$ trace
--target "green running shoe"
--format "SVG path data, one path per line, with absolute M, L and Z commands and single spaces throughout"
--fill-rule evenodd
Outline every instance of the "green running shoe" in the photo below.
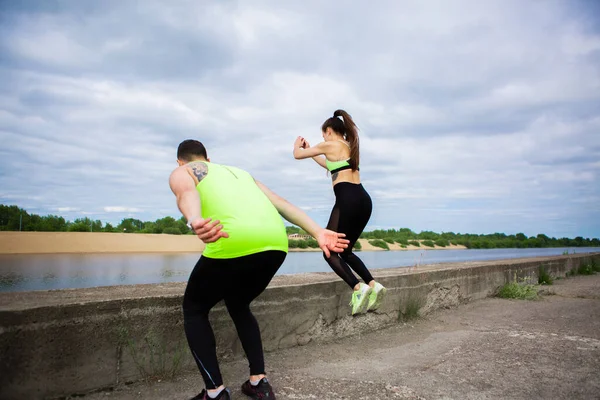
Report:
M 369 298 L 368 311 L 373 311 L 379 308 L 380 305 L 386 294 L 387 290 L 384 286 L 377 282 L 376 282 L 370 294 Z
M 353 291 L 351 300 L 350 304 L 352 307 L 352 315 L 354 315 L 366 312 L 368 307 L 369 302 L 369 298 L 372 291 L 371 287 L 361 282 L 359 290 Z

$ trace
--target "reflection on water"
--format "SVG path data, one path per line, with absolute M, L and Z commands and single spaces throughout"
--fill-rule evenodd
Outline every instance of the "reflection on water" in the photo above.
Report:
M 20 275 L 12 274 L 13 273 L 5 274 L 3 272 L 1 276 L 0 274 L 0 291 L 2 291 L 2 288 L 6 286 L 7 287 L 13 287 L 11 286 L 17 287 L 24 283 L 27 279 L 24 275 Z
M 82 254 L 0 255 L 0 292 L 38 290 L 152 283 L 175 282 L 185 282 L 200 256 L 195 253 L 170 253 L 168 254 Z M 360 252 L 359 255 L 370 269 L 410 266 L 418 262 L 422 264 L 500 259 L 554 255 L 561 255 L 566 248 L 553 248 L 551 249 L 513 249 L 384 251 Z M 292 252 L 287 257 L 278 274 L 293 274 L 307 272 L 331 272 L 319 252 Z M 577 248 L 568 250 L 572 253 L 599 252 L 600 248 Z
M 50 272 L 46 273 L 45 272 L 42 278 L 42 280 L 45 284 L 46 283 L 50 282 L 56 278 L 56 275 Z
M 171 270 L 167 268 L 168 269 L 164 269 L 161 273 L 161 277 L 166 278 L 171 278 L 176 275 L 175 271 Z

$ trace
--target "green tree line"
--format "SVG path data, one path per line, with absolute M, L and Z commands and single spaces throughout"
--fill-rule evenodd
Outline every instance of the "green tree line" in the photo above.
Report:
M 142 221 L 138 219 L 130 218 L 123 219 L 118 225 L 114 226 L 109 223 L 104 224 L 101 220 L 93 220 L 87 217 L 75 219 L 74 221 L 67 221 L 63 217 L 54 215 L 39 216 L 35 214 L 31 214 L 24 210 L 16 206 L 12 206 L 0 205 L 0 231 L 35 231 L 58 232 L 108 232 L 172 234 L 187 234 L 192 232 L 187 226 L 184 218 L 176 219 L 169 216 L 153 221 Z
M 580 237 L 570 238 L 559 238 L 549 237 L 543 234 L 529 237 L 522 233 L 514 235 L 508 235 L 503 233 L 483 234 L 465 234 L 450 232 L 437 233 L 430 231 L 423 231 L 417 233 L 408 228 L 377 230 L 362 233 L 361 238 L 372 240 L 380 240 L 387 243 L 398 243 L 402 246 L 413 245 L 419 245 L 419 240 L 426 241 L 423 245 L 431 245 L 446 246 L 451 244 L 464 246 L 474 249 L 501 248 L 579 247 L 595 247 L 600 246 L 600 240 Z M 153 221 L 143 221 L 132 218 L 125 218 L 116 226 L 86 217 L 68 221 L 61 216 L 51 215 L 41 216 L 31 213 L 14 205 L 9 206 L 0 204 L 0 231 L 43 231 L 52 232 L 56 231 L 71 232 L 110 232 L 170 234 L 191 234 L 191 230 L 187 226 L 184 218 L 175 219 L 169 216 Z M 313 238 L 304 240 L 290 239 L 290 248 L 319 248 L 317 243 Z M 295 226 L 286 226 L 287 234 L 295 234 L 306 235 L 305 231 Z
M 376 230 L 362 233 L 361 238 L 374 240 L 378 239 L 390 243 L 398 243 L 405 246 L 409 244 L 419 244 L 414 242 L 422 239 L 424 245 L 431 245 L 435 244 L 443 247 L 451 244 L 456 245 L 463 245 L 468 248 L 473 249 L 504 248 L 534 248 L 557 247 L 595 247 L 600 246 L 600 240 L 597 238 L 584 238 L 580 236 L 573 238 L 561 238 L 549 237 L 544 234 L 540 234 L 528 237 L 522 233 L 508 235 L 503 233 L 483 234 L 465 234 L 450 232 L 446 232 L 438 233 L 430 231 L 423 231 L 417 233 L 408 228 L 399 228 L 401 229 Z

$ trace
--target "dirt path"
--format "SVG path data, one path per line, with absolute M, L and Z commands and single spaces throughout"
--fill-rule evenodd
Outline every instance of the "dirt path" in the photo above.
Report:
M 266 354 L 266 358 L 271 380 L 277 390 L 277 400 L 306 399 L 424 399 L 428 400 L 501 399 L 600 399 L 600 275 L 558 280 L 551 290 L 556 293 L 537 301 L 522 301 L 491 298 L 467 304 L 455 309 L 439 311 L 423 318 L 378 332 L 325 344 L 315 344 Z M 198 372 L 182 376 L 173 382 L 129 385 L 112 392 L 106 392 L 85 396 L 85 400 L 116 399 L 137 399 L 162 400 L 190 398 L 201 390 L 202 384 Z M 225 379 L 233 391 L 234 399 L 246 399 L 239 389 L 239 384 L 246 379 L 246 361 L 239 360 L 222 364 Z

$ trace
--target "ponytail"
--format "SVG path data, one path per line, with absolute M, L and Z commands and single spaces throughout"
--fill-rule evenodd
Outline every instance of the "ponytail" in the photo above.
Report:
M 336 119 L 340 117 L 343 118 L 344 132 L 339 132 L 344 134 L 346 138 L 350 145 L 350 157 L 349 164 L 353 171 L 357 170 L 359 166 L 359 144 L 358 129 L 351 117 L 346 111 L 342 110 L 336 110 L 333 115 Z

